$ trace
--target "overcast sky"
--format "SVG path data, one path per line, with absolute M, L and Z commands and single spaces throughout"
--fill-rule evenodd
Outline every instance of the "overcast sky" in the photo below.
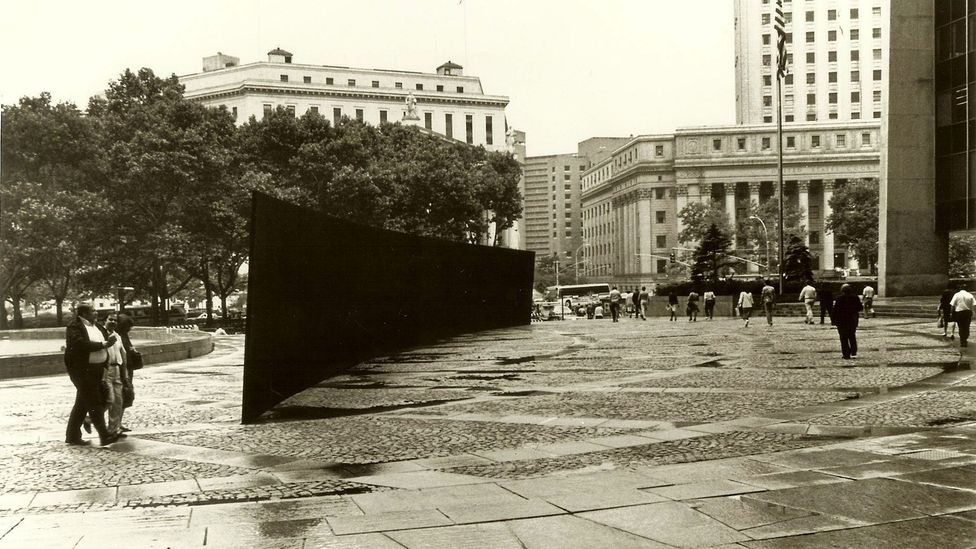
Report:
M 239 57 L 242 63 L 266 60 L 266 53 L 277 46 L 294 53 L 294 62 L 432 72 L 441 63 L 450 59 L 464 66 L 466 74 L 480 77 L 486 93 L 509 96 L 508 124 L 527 132 L 528 155 L 575 152 L 577 142 L 590 137 L 672 132 L 676 127 L 734 123 L 733 20 L 731 0 L 467 0 L 298 0 L 169 0 L 163 3 L 122 0 L 50 0 L 42 2 L 13 2 L 5 4 L 0 23 L 0 103 L 9 104 L 26 95 L 49 91 L 56 101 L 72 101 L 82 108 L 126 68 L 150 67 L 159 75 L 199 73 L 202 57 L 221 52 Z

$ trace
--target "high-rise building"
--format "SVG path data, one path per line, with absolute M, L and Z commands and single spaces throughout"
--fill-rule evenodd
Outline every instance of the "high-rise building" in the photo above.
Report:
M 788 72 L 782 87 L 783 120 L 785 124 L 816 121 L 833 122 L 880 120 L 884 112 L 882 98 L 887 79 L 883 67 L 883 54 L 888 32 L 887 0 L 783 0 Z M 735 53 L 736 123 L 741 124 L 776 123 L 776 89 L 777 39 L 774 23 L 775 0 L 735 0 Z
M 580 216 L 580 176 L 587 168 L 587 160 L 575 154 L 554 155 L 527 157 L 524 168 L 525 184 L 523 223 L 525 249 L 536 253 L 536 258 L 556 254 L 563 258 L 574 257 L 582 244 L 582 220 Z
M 505 108 L 510 100 L 504 96 L 485 94 L 479 77 L 465 76 L 461 66 L 449 61 L 438 67 L 434 73 L 381 69 L 370 69 L 293 63 L 293 53 L 277 48 L 268 53 L 268 60 L 240 65 L 238 58 L 220 53 L 204 58 L 202 72 L 181 76 L 180 81 L 185 87 L 185 97 L 212 106 L 225 106 L 241 125 L 252 116 L 259 118 L 281 106 L 298 117 L 312 111 L 336 122 L 343 116 L 373 124 L 402 121 L 406 108 L 406 101 L 411 94 L 416 101 L 417 124 L 443 136 L 495 151 L 507 150 Z

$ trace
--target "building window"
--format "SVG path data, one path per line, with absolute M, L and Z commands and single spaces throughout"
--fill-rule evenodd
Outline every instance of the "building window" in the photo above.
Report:
M 858 19 L 859 17 L 859 12 L 857 8 L 853 8 L 851 9 L 850 10 L 850 19 Z
M 381 110 L 379 111 L 380 117 L 380 123 L 382 124 L 387 122 L 388 120 L 388 111 L 386 110 Z
M 656 223 L 658 224 L 662 224 L 666 223 L 666 212 L 664 211 L 657 211 L 655 212 L 656 218 Z
M 713 143 L 712 143 L 714 152 L 715 151 L 721 151 L 722 148 L 721 145 L 722 144 L 721 139 L 713 139 Z
M 380 86 L 380 82 L 375 80 L 371 82 L 371 86 L 374 88 L 379 88 Z
M 664 153 L 664 149 L 663 145 L 655 145 L 655 156 L 658 157 L 663 157 Z
M 863 132 L 861 135 L 861 141 L 862 145 L 871 145 L 871 134 L 868 132 Z
M 267 117 L 272 112 L 273 108 L 274 107 L 270 104 L 263 104 L 263 113 L 264 117 Z
M 787 85 L 792 85 L 793 83 L 793 74 L 787 74 L 783 82 Z
M 742 151 L 744 151 L 746 147 L 746 139 L 741 137 L 737 138 L 737 150 Z
M 815 42 L 815 32 L 813 31 L 810 31 L 806 32 L 806 41 L 807 43 L 811 43 Z
M 786 139 L 786 148 L 790 149 L 794 149 L 795 147 L 795 136 L 787 136 Z
M 333 85 L 334 83 L 334 79 L 331 77 L 327 77 L 326 80 L 326 85 Z
M 837 54 L 836 50 L 830 50 L 832 51 L 828 51 L 828 62 L 836 62 L 837 60 Z
M 469 144 L 473 144 L 473 115 L 465 115 L 465 122 L 466 142 Z
M 280 81 L 283 82 L 288 82 L 289 80 L 289 79 L 288 75 L 284 74 L 281 74 L 280 77 Z
M 832 71 L 828 73 L 828 82 L 831 83 L 836 83 L 837 81 L 837 73 Z
M 807 113 L 806 118 L 807 121 L 816 121 L 816 114 L 814 113 Z
M 837 104 L 838 100 L 838 97 L 836 92 L 829 92 L 828 95 L 828 103 L 831 104 Z
M 829 9 L 827 13 L 827 14 L 828 21 L 831 21 L 836 20 L 837 16 L 837 11 L 834 9 Z
M 770 45 L 770 38 L 771 38 L 769 34 L 763 34 L 762 37 L 762 41 L 763 45 Z
M 882 73 L 881 69 L 875 69 L 873 72 L 873 80 L 876 81 L 881 81 L 882 79 Z
M 873 50 L 873 59 L 876 60 L 881 60 L 882 56 L 882 50 L 879 48 Z
M 816 103 L 816 94 L 814 93 L 808 93 L 806 97 L 806 103 L 809 105 L 815 105 Z
M 837 34 L 836 30 L 829 30 L 828 33 L 828 42 L 832 42 L 836 41 Z
M 432 130 L 432 113 L 428 112 L 425 112 L 424 115 L 425 124 L 425 128 L 429 130 Z
M 442 85 L 436 85 L 436 91 L 439 92 L 443 92 L 444 90 L 444 86 Z
M 336 107 L 334 108 L 333 109 L 333 124 L 334 126 L 338 126 L 341 120 L 342 115 L 342 111 L 340 107 Z
M 873 118 L 876 119 L 880 119 L 881 117 L 881 111 L 874 111 L 873 114 Z
M 238 110 L 236 106 L 235 106 L 231 108 L 231 111 L 234 118 L 236 120 L 238 116 Z
M 445 116 L 445 135 L 449 138 L 453 138 L 453 115 L 448 112 Z
M 806 63 L 811 64 L 815 63 L 815 53 L 813 52 L 807 52 L 806 55 Z
M 859 40 L 859 29 L 851 29 L 850 32 L 850 39 L 851 41 L 855 41 Z
M 881 29 L 879 28 L 873 28 L 872 31 L 872 38 L 881 38 Z
M 787 122 L 793 122 L 794 120 L 794 115 L 790 114 L 784 116 L 784 121 Z
M 880 6 L 876 6 L 872 8 L 872 15 L 881 15 L 881 8 Z
M 456 92 L 459 93 L 464 93 L 464 89 L 463 86 L 457 86 L 456 88 Z
M 851 119 L 854 120 L 860 119 L 861 115 L 860 116 L 860 112 L 852 111 L 851 114 Z
M 766 86 L 771 86 L 771 75 L 764 75 L 763 78 L 763 85 Z
M 656 188 L 654 189 L 655 193 L 655 199 L 660 200 L 664 199 L 665 197 L 665 193 L 666 189 L 662 188 Z
M 811 136 L 811 147 L 814 148 L 820 148 L 821 143 L 821 139 L 819 135 L 815 135 Z
M 815 20 L 815 12 L 813 11 L 806 11 L 805 16 L 805 21 L 810 22 L 816 21 Z
M 422 90 L 424 89 L 424 85 L 421 83 L 417 83 L 415 86 L 416 90 Z
M 859 82 L 860 78 L 860 75 L 858 70 L 852 70 L 850 74 L 851 78 L 850 78 L 852 82 Z
M 317 106 L 311 106 L 308 111 L 313 114 L 316 115 L 320 114 L 319 113 L 319 107 Z
M 851 62 L 852 61 L 858 61 L 859 59 L 859 50 L 854 49 L 856 50 L 851 50 L 850 55 Z
M 763 118 L 763 122 L 766 123 L 771 123 L 772 121 L 772 116 L 764 116 Z
M 815 77 L 815 73 L 809 72 L 807 73 L 806 74 L 806 83 L 809 84 L 814 84 L 816 80 Z
M 347 86 L 356 86 L 356 80 L 354 79 L 348 79 L 347 82 Z
M 820 238 L 819 240 L 820 235 L 819 232 L 810 232 L 809 235 L 809 241 L 811 245 L 816 245 L 820 243 Z
M 656 247 L 660 249 L 661 248 L 666 248 L 667 246 L 667 236 L 665 235 L 657 235 L 656 238 Z
M 667 271 L 667 260 L 663 260 L 659 259 L 657 261 L 657 273 L 659 274 L 668 272 Z
M 309 84 L 310 82 L 311 84 L 311 76 L 303 76 L 303 83 Z
M 763 25 L 768 25 L 770 22 L 770 14 L 766 13 L 761 15 L 761 20 Z
M 492 116 L 486 116 L 485 119 L 486 145 L 493 145 L 493 121 Z
M 761 142 L 761 146 L 762 150 L 769 150 L 771 141 L 770 137 L 762 137 Z
M 355 114 L 356 120 L 362 122 L 364 119 L 364 110 L 360 108 L 356 108 L 358 109 L 355 109 Z
M 844 134 L 837 134 L 835 137 L 835 146 L 838 148 L 845 148 L 846 146 L 846 135 Z
M 764 54 L 762 57 L 762 62 L 763 66 L 770 66 L 771 62 L 771 56 L 768 54 Z
M 395 88 L 398 89 L 402 89 L 403 87 L 403 83 L 401 82 L 395 82 Z

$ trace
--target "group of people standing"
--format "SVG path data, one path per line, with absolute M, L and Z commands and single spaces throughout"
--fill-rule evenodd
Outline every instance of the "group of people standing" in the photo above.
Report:
M 128 334 L 134 322 L 128 315 L 120 314 L 116 317 L 109 317 L 104 326 L 98 321 L 95 310 L 90 304 L 81 304 L 76 307 L 75 317 L 66 328 L 64 360 L 69 377 L 76 390 L 75 400 L 68 419 L 65 442 L 74 445 L 86 444 L 82 437 L 82 428 L 90 433 L 93 425 L 98 433 L 101 445 L 109 445 L 124 436 L 129 429 L 122 424 L 124 409 L 131 406 L 134 396 L 132 381 L 132 371 L 142 367 L 141 356 L 133 347 Z

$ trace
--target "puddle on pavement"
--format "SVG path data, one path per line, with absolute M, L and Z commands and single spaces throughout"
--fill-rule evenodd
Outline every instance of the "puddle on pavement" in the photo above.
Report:
M 461 374 L 453 376 L 449 376 L 448 379 L 455 380 L 466 380 L 487 381 L 510 380 L 508 381 L 520 380 L 521 378 L 520 374 L 512 372 L 510 373 L 501 373 L 497 375 L 493 375 L 492 373 L 476 374 Z
M 345 408 L 336 408 L 309 406 L 281 406 L 274 408 L 262 415 L 257 422 L 262 423 L 318 419 L 327 419 L 356 416 L 410 409 L 430 407 L 448 403 L 461 402 L 470 399 L 464 398 L 456 399 L 442 399 L 402 404 L 351 409 Z
M 723 362 L 719 360 L 713 360 L 693 365 L 693 367 L 700 368 L 723 368 L 724 366 Z
M 495 393 L 497 396 L 508 397 L 538 396 L 542 396 L 558 394 L 555 392 L 536 390 L 524 390 L 522 391 L 503 391 Z
M 532 355 L 524 357 L 500 358 L 494 362 L 499 365 L 511 365 L 518 364 L 535 361 L 537 356 Z

